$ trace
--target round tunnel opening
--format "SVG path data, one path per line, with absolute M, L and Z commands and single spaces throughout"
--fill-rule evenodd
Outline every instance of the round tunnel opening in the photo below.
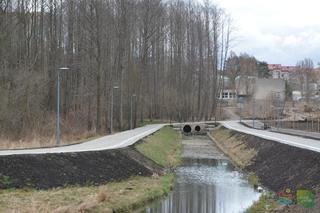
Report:
M 195 125 L 195 131 L 199 132 L 201 129 L 201 127 L 197 125 L 196 127 Z
M 183 128 L 183 132 L 188 133 L 192 132 L 190 131 L 192 130 L 190 125 L 185 125 Z

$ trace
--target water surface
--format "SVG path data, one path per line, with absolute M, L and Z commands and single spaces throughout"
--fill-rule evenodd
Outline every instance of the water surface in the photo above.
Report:
M 169 196 L 162 200 L 155 202 L 146 208 L 143 212 L 150 213 L 235 213 L 242 212 L 259 199 L 260 194 L 251 187 L 243 174 L 235 170 L 228 160 L 217 160 L 210 165 L 201 163 L 186 165 L 177 169 L 176 173 L 177 177 L 173 192 Z

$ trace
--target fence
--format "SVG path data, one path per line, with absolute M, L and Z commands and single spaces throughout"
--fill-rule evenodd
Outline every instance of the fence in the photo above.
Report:
M 316 132 L 320 133 L 320 120 L 319 118 L 317 119 L 307 119 L 303 121 L 277 121 L 276 119 L 274 120 L 267 120 L 263 121 L 269 126 L 273 126 L 272 127 L 288 129 L 300 130 L 305 131 Z

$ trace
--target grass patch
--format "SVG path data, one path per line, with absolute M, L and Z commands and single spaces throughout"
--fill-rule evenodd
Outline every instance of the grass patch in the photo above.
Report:
M 254 173 L 250 173 L 248 177 L 248 180 L 249 184 L 255 187 L 257 187 L 259 184 L 259 180 L 258 175 L 257 177 Z
M 11 184 L 11 180 L 9 176 L 4 175 L 0 175 L 0 185 L 3 185 L 1 186 L 6 187 L 10 185 Z
M 14 140 L 7 138 L 3 136 L 0 136 L 0 150 L 3 149 L 14 149 L 37 148 L 54 147 L 56 146 L 56 142 L 54 137 L 47 137 L 34 134 L 30 135 L 32 136 L 27 136 L 18 140 Z M 81 134 L 74 136 L 76 135 L 62 135 L 62 142 L 61 140 L 62 145 L 71 145 L 75 144 L 82 143 L 99 138 L 102 135 L 98 135 L 91 131 L 92 132 L 85 132 Z
M 161 120 L 142 120 L 144 121 L 139 121 L 137 125 L 139 127 L 140 127 L 152 124 L 158 124 L 165 123 L 169 123 L 169 121 Z
M 142 208 L 151 201 L 158 199 L 168 194 L 172 190 L 174 179 L 174 174 L 168 174 L 163 176 L 154 175 L 151 177 L 133 177 L 125 181 L 108 183 L 100 186 L 68 186 L 61 188 L 46 190 L 24 189 L 16 189 L 0 190 L 0 212 L 91 212 L 112 212 L 113 209 L 117 212 L 130 212 L 137 209 Z M 147 138 L 140 144 L 136 146 L 140 152 L 164 167 L 172 167 L 177 166 L 180 162 L 181 135 L 169 127 L 164 127 L 153 135 Z M 0 177 L 0 184 L 6 184 L 11 180 L 6 177 Z
M 139 208 L 143 206 L 148 202 L 168 194 L 172 187 L 174 179 L 173 174 L 163 176 L 147 177 L 134 177 L 126 181 L 110 183 L 99 186 L 73 187 L 68 187 L 60 189 L 44 190 L 25 189 L 13 190 L 0 190 L 0 212 L 111 212 L 112 208 L 118 212 L 130 212 L 130 210 Z
M 245 144 L 246 139 L 245 136 L 241 136 L 233 134 L 233 132 L 227 129 L 223 128 L 219 128 L 211 132 L 210 135 L 215 142 L 218 147 L 226 154 L 230 157 L 235 164 L 242 169 L 253 163 L 252 162 L 257 154 L 257 151 L 251 148 L 248 148 Z
M 256 202 L 244 212 L 247 213 L 252 213 L 269 212 L 273 212 L 276 208 L 280 207 L 279 206 L 273 198 L 272 194 L 271 192 L 267 192 L 263 194 L 262 194 L 257 202 Z
M 180 157 L 181 143 L 181 134 L 180 134 L 169 126 L 165 126 L 153 135 L 143 140 L 143 142 L 135 146 L 137 150 L 141 153 L 154 161 L 158 164 L 166 168 L 170 168 L 175 167 L 179 165 L 181 161 Z

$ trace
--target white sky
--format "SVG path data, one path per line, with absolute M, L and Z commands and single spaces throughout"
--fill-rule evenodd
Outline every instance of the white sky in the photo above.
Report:
M 227 10 L 225 11 L 230 14 L 233 20 L 236 29 L 235 33 L 236 41 L 232 49 L 238 54 L 241 52 L 245 52 L 254 56 L 258 59 L 266 61 L 269 63 L 281 63 L 284 65 L 295 65 L 297 61 L 307 57 L 314 60 L 315 66 L 320 60 L 320 0 L 211 0 Z

